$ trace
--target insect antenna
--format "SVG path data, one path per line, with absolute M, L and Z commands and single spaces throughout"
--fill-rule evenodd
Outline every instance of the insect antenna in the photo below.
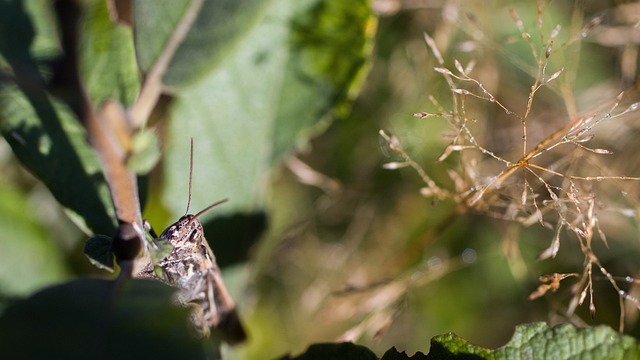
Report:
M 198 214 L 193 215 L 193 218 L 197 218 L 204 213 L 210 209 L 216 206 L 228 201 L 228 199 L 225 199 L 218 201 L 208 206 L 202 210 L 197 213 Z
M 189 210 L 191 201 L 192 193 L 192 185 L 193 163 L 193 159 L 194 147 L 193 138 L 191 138 L 190 147 L 190 153 L 189 172 L 188 193 L 188 201 L 185 213 L 185 215 L 187 215 Z
M 191 138 L 190 149 L 190 156 L 189 177 L 189 181 L 188 200 L 187 207 L 185 212 L 185 216 L 187 215 L 189 210 L 192 196 L 192 183 L 193 165 L 194 143 L 193 138 Z M 208 206 L 196 214 L 192 216 L 193 219 L 197 219 L 201 215 L 210 209 L 218 205 L 228 201 L 228 199 L 224 199 L 219 201 Z

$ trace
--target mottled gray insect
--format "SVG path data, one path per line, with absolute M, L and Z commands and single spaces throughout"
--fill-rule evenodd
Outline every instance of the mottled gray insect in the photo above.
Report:
M 191 318 L 197 335 L 202 337 L 209 336 L 211 327 L 218 328 L 221 332 L 224 340 L 231 344 L 239 343 L 247 338 L 235 308 L 234 302 L 225 286 L 213 252 L 204 236 L 203 229 L 198 217 L 209 209 L 226 201 L 226 199 L 211 205 L 194 215 L 186 214 L 163 231 L 158 238 L 149 226 L 150 233 L 154 238 L 154 244 L 160 248 L 167 242 L 172 246 L 172 252 L 160 259 L 153 260 L 143 268 L 138 277 L 157 279 L 169 285 L 180 289 L 177 295 L 177 300 L 181 305 L 193 307 Z M 190 170 L 189 187 L 189 201 L 187 207 L 187 213 L 190 204 L 191 196 L 191 172 Z M 190 156 L 193 157 L 193 143 Z

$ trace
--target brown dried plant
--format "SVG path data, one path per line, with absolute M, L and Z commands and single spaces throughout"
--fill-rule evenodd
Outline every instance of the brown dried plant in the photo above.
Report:
M 552 59 L 569 49 L 575 53 L 579 44 L 600 22 L 599 17 L 586 22 L 574 15 L 574 34 L 566 35 L 563 44 L 557 45 L 561 28 L 559 24 L 545 36 L 543 28 L 543 6 L 538 2 L 536 23 L 529 32 L 516 10 L 510 10 L 519 38 L 530 47 L 534 65 L 530 90 L 522 107 L 517 108 L 503 100 L 474 74 L 474 60 L 465 65 L 453 58 L 453 67 L 448 66 L 433 37 L 424 33 L 425 42 L 438 63 L 434 70 L 444 78 L 451 94 L 451 110 L 446 110 L 434 97 L 430 97 L 436 112 L 418 112 L 413 115 L 419 119 L 444 118 L 453 130 L 448 144 L 437 160 L 451 165 L 456 157 L 458 166 L 447 169 L 451 182 L 441 184 L 429 175 L 403 148 L 398 138 L 380 130 L 390 150 L 399 156 L 399 160 L 385 164 L 386 169 L 413 168 L 426 184 L 420 191 L 423 196 L 443 200 L 448 198 L 457 204 L 456 214 L 472 211 L 530 226 L 536 223 L 555 232 L 550 246 L 539 255 L 540 260 L 555 258 L 560 249 L 561 239 L 578 240 L 584 262 L 580 272 L 540 276 L 541 285 L 529 295 L 532 300 L 559 289 L 563 280 L 577 277 L 577 281 L 571 288 L 571 297 L 565 314 L 570 317 L 588 296 L 591 316 L 595 317 L 594 286 L 595 272 L 599 271 L 618 294 L 620 310 L 620 331 L 624 330 L 625 301 L 640 309 L 640 302 L 621 287 L 620 282 L 634 283 L 634 279 L 628 276 L 616 277 L 605 268 L 592 246 L 598 237 L 608 247 L 606 235 L 601 225 L 608 215 L 637 217 L 636 205 L 628 194 L 633 187 L 637 188 L 640 177 L 618 174 L 609 164 L 614 162 L 610 144 L 600 140 L 597 130 L 616 122 L 633 121 L 630 115 L 640 107 L 640 102 L 630 103 L 623 92 L 598 109 L 580 114 L 573 95 L 572 82 L 575 78 L 572 63 L 558 69 Z M 491 143 L 491 129 L 482 131 L 483 115 L 476 112 L 478 105 L 492 106 L 503 119 L 521 130 L 511 133 L 511 143 Z M 557 116 L 534 105 L 544 91 L 563 99 L 566 116 Z

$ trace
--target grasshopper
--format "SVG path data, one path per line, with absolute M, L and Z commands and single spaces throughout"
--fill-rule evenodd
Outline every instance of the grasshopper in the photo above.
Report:
M 191 321 L 198 337 L 208 337 L 212 327 L 220 330 L 224 340 L 230 344 L 240 343 L 246 339 L 246 335 L 235 308 L 234 302 L 225 286 L 213 252 L 204 236 L 203 229 L 198 217 L 213 207 L 227 201 L 226 199 L 212 204 L 194 215 L 188 214 L 191 198 L 191 192 L 193 153 L 193 140 L 191 146 L 191 154 L 189 184 L 189 198 L 185 214 L 176 222 L 165 229 L 158 238 L 150 225 L 148 229 L 156 244 L 168 242 L 172 248 L 170 253 L 161 259 L 149 262 L 137 276 L 143 278 L 155 279 L 180 289 L 177 295 L 177 301 L 184 306 L 192 306 Z

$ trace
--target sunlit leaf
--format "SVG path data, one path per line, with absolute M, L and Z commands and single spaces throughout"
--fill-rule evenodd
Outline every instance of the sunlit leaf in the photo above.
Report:
M 246 1 L 224 0 L 203 2 L 194 24 L 174 55 L 168 69 L 163 78 L 163 82 L 173 88 L 188 85 L 204 78 L 232 53 L 246 38 L 247 34 L 264 13 L 262 9 L 268 2 L 253 0 Z M 136 47 L 141 67 L 145 71 L 149 71 L 164 49 L 171 35 L 191 2 L 187 0 L 155 0 L 153 1 L 135 1 L 134 6 Z
M 371 25 L 371 15 L 368 1 L 353 2 L 306 0 L 302 1 L 274 0 L 261 8 L 260 21 L 243 25 L 248 28 L 241 44 L 224 53 L 217 66 L 207 73 L 202 73 L 200 81 L 177 94 L 167 132 L 165 169 L 166 185 L 164 189 L 166 202 L 176 217 L 184 213 L 189 163 L 189 141 L 194 138 L 193 209 L 200 209 L 219 198 L 230 198 L 230 203 L 215 210 L 216 214 L 254 210 L 261 207 L 266 188 L 264 182 L 268 177 L 271 168 L 293 149 L 305 147 L 310 136 L 327 127 L 327 117 L 335 108 L 346 100 L 368 55 Z
M 0 94 L 0 114 L 2 134 L 11 146 L 14 152 L 23 165 L 44 183 L 58 201 L 70 211 L 75 213 L 74 219 L 82 223 L 77 224 L 95 233 L 114 234 L 116 227 L 115 215 L 108 187 L 103 177 L 99 160 L 94 150 L 86 141 L 86 132 L 68 108 L 54 99 L 44 94 L 25 96 L 16 87 L 4 87 Z
M 640 356 L 640 345 L 637 340 L 629 336 L 621 334 L 606 326 L 601 326 L 578 329 L 572 325 L 565 324 L 550 328 L 545 323 L 539 322 L 530 324 L 518 325 L 510 341 L 505 345 L 493 350 L 475 345 L 452 333 L 437 336 L 431 339 L 431 347 L 427 356 L 421 352 L 409 355 L 392 348 L 385 352 L 380 360 L 439 359 L 519 359 L 533 357 L 566 359 L 573 358 L 609 359 L 613 360 L 632 359 Z M 378 359 L 367 348 L 349 343 L 336 344 L 316 344 L 311 346 L 301 355 L 294 357 L 286 356 L 281 359 L 310 359 L 344 358 L 355 359 Z
M 126 106 L 130 106 L 139 92 L 140 84 L 139 73 L 133 45 L 133 37 L 131 28 L 111 21 L 108 14 L 106 1 L 100 0 L 93 0 L 87 2 L 79 24 L 79 51 L 78 58 L 80 74 L 85 88 L 95 107 L 100 106 L 106 99 L 113 99 Z
M 519 359 L 538 354 L 546 358 L 564 358 L 623 359 L 637 358 L 640 354 L 640 346 L 634 338 L 621 334 L 606 326 L 600 326 L 580 329 L 568 324 L 561 325 L 551 328 L 544 323 L 533 323 L 518 326 L 511 340 L 506 345 L 494 350 L 485 349 L 469 343 L 453 334 L 438 336 L 432 339 L 431 351 L 427 354 L 429 358 L 442 358 L 454 356 L 473 355 L 480 359 Z
M 0 123 L 2 134 L 24 166 L 44 183 L 58 201 L 70 211 L 81 227 L 93 232 L 106 234 L 113 233 L 116 227 L 115 216 L 107 185 L 103 178 L 98 157 L 86 141 L 86 134 L 71 109 L 45 91 L 46 78 L 51 70 L 40 62 L 39 54 L 52 52 L 50 41 L 39 41 L 41 35 L 33 30 L 51 29 L 50 19 L 33 15 L 40 12 L 26 11 L 21 1 L 0 2 L 0 53 L 10 68 L 16 83 L 0 83 Z M 29 2 L 31 7 L 36 3 L 46 7 L 45 2 Z

